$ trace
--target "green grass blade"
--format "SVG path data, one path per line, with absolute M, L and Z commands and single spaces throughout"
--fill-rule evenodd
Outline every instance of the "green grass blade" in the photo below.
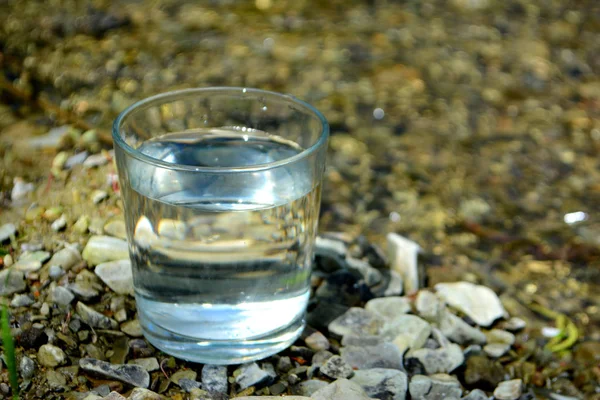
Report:
M 16 362 L 14 342 L 10 328 L 9 313 L 6 304 L 2 304 L 1 325 L 1 335 L 5 354 L 5 360 L 8 368 L 10 384 L 12 389 L 13 396 L 13 400 L 19 400 L 19 392 L 16 366 Z

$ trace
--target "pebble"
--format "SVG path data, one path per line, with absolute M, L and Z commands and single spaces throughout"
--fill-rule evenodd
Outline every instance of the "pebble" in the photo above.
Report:
M 499 329 L 493 329 L 485 333 L 488 343 L 497 343 L 511 345 L 515 344 L 515 335 L 507 331 Z
M 150 381 L 150 377 L 147 371 L 139 365 L 129 364 L 111 364 L 107 362 L 91 358 L 83 358 L 79 360 L 79 366 L 84 371 L 99 375 L 105 378 L 114 379 L 135 387 L 148 388 Z M 129 398 L 133 398 L 132 394 Z
M 466 363 L 466 367 L 464 375 L 465 383 L 470 386 L 475 386 L 491 390 L 497 386 L 505 377 L 505 373 L 503 369 L 499 364 L 492 361 L 483 355 L 479 355 L 475 354 L 468 357 Z
M 29 295 L 25 294 L 16 294 L 11 301 L 10 304 L 11 307 L 21 307 L 28 306 L 34 303 L 35 302 Z
M 129 361 L 128 364 L 134 364 L 140 366 L 146 370 L 146 371 L 151 372 L 159 370 L 160 367 L 158 361 L 155 357 L 150 357 L 146 358 L 142 358 L 134 359 Z
M 487 287 L 466 282 L 456 282 L 452 283 L 440 283 L 434 286 L 438 294 L 446 303 L 464 313 L 476 323 L 481 326 L 489 326 L 498 319 L 506 316 L 507 314 L 498 297 L 491 289 Z
M 390 273 L 390 280 L 387 287 L 384 292 L 384 296 L 398 296 L 402 294 L 404 290 L 404 281 L 402 277 L 397 271 L 391 270 Z
M 117 392 L 113 391 L 114 392 L 111 392 L 106 396 L 102 399 L 105 400 L 127 400 L 127 399 Z
M 64 273 L 64 271 L 60 266 L 56 265 L 51 265 L 48 270 L 49 277 L 53 280 L 58 280 Z
M 29 193 L 33 191 L 35 187 L 34 187 L 33 183 L 28 183 L 21 178 L 17 177 L 13 179 L 13 187 L 11 191 L 11 202 L 18 202 L 26 198 Z
M 96 235 L 91 237 L 88 242 L 82 253 L 83 259 L 87 261 L 91 265 L 96 265 L 111 261 L 122 260 L 129 258 L 127 241 L 109 236 Z
M 181 370 L 176 372 L 171 375 L 170 379 L 172 383 L 179 384 L 179 379 L 187 379 L 195 381 L 197 374 L 195 371 L 191 370 L 187 369 L 189 370 Z
M 375 314 L 362 308 L 352 307 L 342 315 L 329 323 L 328 328 L 330 332 L 342 336 L 352 334 L 360 336 L 363 335 L 374 335 L 378 334 L 384 325 L 384 321 L 382 318 Z
M 178 385 L 185 391 L 189 393 L 194 389 L 197 389 L 201 387 L 200 383 L 194 380 L 186 378 L 182 378 L 180 379 L 179 380 Z
M 317 236 L 315 244 L 315 255 L 319 256 L 336 257 L 345 258 L 348 251 L 346 244 L 342 241 L 321 236 Z
M 7 223 L 0 226 L 0 243 L 7 241 L 11 238 L 11 237 L 16 235 L 17 230 L 14 224 L 10 223 Z
M 90 223 L 90 218 L 85 215 L 81 215 L 74 224 L 73 227 L 73 231 L 82 234 L 87 233 Z
M 60 217 L 51 224 L 51 229 L 57 232 L 62 230 L 66 227 L 67 223 L 66 217 L 63 213 Z
M 339 379 L 314 392 L 310 397 L 314 400 L 371 400 L 371 399 L 359 384 L 345 379 Z
M 516 400 L 521 396 L 522 392 L 522 379 L 514 379 L 502 382 L 498 386 L 494 391 L 494 398 L 498 400 Z
M 485 393 L 485 392 L 479 389 L 474 389 L 466 396 L 461 399 L 464 400 L 489 400 L 488 396 Z
M 422 363 L 428 375 L 439 373 L 450 373 L 463 364 L 464 360 L 464 356 L 461 347 L 455 344 L 449 344 L 448 346 L 437 349 L 429 349 L 425 348 L 412 351 L 408 354 L 410 358 L 416 358 Z
M 385 342 L 374 346 L 348 346 L 340 349 L 340 354 L 344 361 L 354 369 L 386 368 L 403 370 L 402 359 L 403 354 L 393 343 Z
M 4 267 L 9 268 L 7 267 L 11 267 L 14 263 L 13 256 L 12 258 L 11 254 L 6 254 L 3 258 Z
M 420 250 L 420 246 L 416 243 L 406 238 L 395 233 L 389 233 L 387 236 L 388 256 L 391 268 L 402 276 L 404 284 L 404 290 L 408 295 L 419 290 L 418 254 Z
M 139 322 L 139 320 L 135 319 L 136 320 L 129 321 L 122 324 L 120 329 L 125 333 L 130 336 L 133 337 L 142 337 L 143 335 L 143 331 Z
M 503 328 L 509 331 L 518 331 L 524 329 L 526 326 L 526 321 L 520 318 L 516 317 L 512 317 L 504 323 Z
M 87 157 L 83 162 L 83 166 L 86 168 L 91 168 L 101 166 L 107 164 L 109 160 L 108 159 L 103 153 L 98 153 L 100 154 L 94 154 Z
M 162 396 L 154 392 L 144 388 L 138 387 L 137 387 L 133 389 L 128 398 L 128 400 L 163 400 Z
M 86 324 L 93 328 L 108 329 L 115 329 L 118 327 L 118 323 L 114 320 L 94 310 L 88 306 L 81 302 L 78 302 L 76 306 L 76 312 Z
M 209 392 L 222 393 L 227 393 L 228 389 L 227 371 L 227 367 L 218 365 L 204 365 L 202 370 L 201 377 L 202 386 L 205 390 Z
M 403 372 L 395 369 L 377 368 L 366 370 L 357 370 L 351 380 L 351 381 L 359 384 L 367 394 L 368 396 L 379 399 L 394 400 L 404 400 L 406 396 L 408 381 L 407 375 Z
M 66 385 L 66 377 L 61 373 L 57 371 L 53 370 L 49 370 L 47 371 L 46 372 L 46 378 L 47 382 L 50 387 L 51 388 L 55 390 L 62 387 Z
M 415 300 L 415 307 L 419 316 L 431 322 L 438 322 L 442 317 L 446 309 L 444 302 L 440 299 L 433 293 L 427 290 L 419 291 Z
M 96 289 L 92 283 L 84 281 L 77 281 L 68 285 L 68 288 L 79 298 L 85 301 L 89 301 L 99 296 L 100 292 Z
M 127 313 L 125 309 L 121 309 L 114 313 L 114 319 L 118 322 L 123 322 L 127 320 Z
M 345 261 L 348 267 L 349 268 L 358 271 L 363 277 L 366 284 L 370 287 L 377 285 L 382 279 L 382 273 L 378 270 L 374 268 L 366 261 L 358 259 L 351 257 L 347 257 Z
M 482 344 L 486 343 L 486 335 L 478 329 L 471 326 L 459 317 L 446 310 L 445 310 L 439 324 L 439 328 L 443 335 L 455 343 L 464 345 L 471 344 Z
M 45 367 L 55 367 L 62 364 L 66 362 L 66 356 L 64 352 L 59 347 L 49 344 L 44 344 L 38 349 L 37 359 L 40 364 Z
M 483 351 L 489 356 L 493 358 L 497 358 L 501 357 L 507 353 L 509 352 L 511 346 L 507 344 L 497 343 L 490 343 L 492 344 L 488 344 L 483 347 Z
M 292 364 L 291 360 L 289 356 L 284 356 L 280 357 L 277 363 L 277 370 L 283 373 L 285 373 L 292 369 Z M 319 354 L 318 352 L 314 355 Z M 314 363 L 316 362 L 312 361 L 314 365 Z M 313 359 L 314 361 L 314 357 L 313 355 Z
M 24 279 L 24 275 L 22 271 L 13 270 L 12 268 L 0 271 L 0 296 L 6 296 L 23 291 L 26 287 L 26 283 Z
M 386 323 L 388 323 L 400 315 L 410 312 L 411 308 L 411 303 L 409 299 L 405 297 L 393 296 L 388 297 L 376 298 L 368 301 L 365 305 L 366 310 L 378 315 L 386 320 Z
M 312 398 L 303 396 L 286 396 L 285 395 L 284 400 L 313 400 Z M 280 396 L 259 396 L 264 400 L 280 400 L 283 398 Z M 256 400 L 256 396 L 243 396 L 239 397 L 234 398 L 237 400 Z
M 236 376 L 235 381 L 238 385 L 241 390 L 245 389 L 251 386 L 255 386 L 257 387 L 267 385 L 272 382 L 272 376 L 267 372 L 263 370 L 255 363 L 251 363 L 242 365 L 239 369 L 240 373 Z
M 301 382 L 292 388 L 292 393 L 304 396 L 310 396 L 317 391 L 327 386 L 328 386 L 328 382 L 321 380 L 313 379 Z
M 104 227 L 104 231 L 107 235 L 115 237 L 126 240 L 127 239 L 125 222 L 121 220 L 114 220 L 108 222 Z
M 68 245 L 67 246 L 55 253 L 52 257 L 48 263 L 51 267 L 56 265 L 66 271 L 70 269 L 82 260 L 82 258 L 79 252 L 74 245 Z
M 325 350 L 329 349 L 330 344 L 327 338 L 320 332 L 316 331 L 310 335 L 305 338 L 305 342 L 307 346 L 311 349 L 316 351 Z
M 22 254 L 19 258 L 18 261 L 37 261 L 43 264 L 46 261 L 50 258 L 50 253 L 46 251 L 36 250 L 34 251 L 27 251 Z
M 44 302 L 40 308 L 40 314 L 44 316 L 45 316 L 49 315 L 50 311 L 48 303 Z
M 121 260 L 108 262 L 97 265 L 94 271 L 99 278 L 116 293 L 124 295 L 133 295 L 134 291 L 131 262 L 129 258 Z
M 21 375 L 24 380 L 28 380 L 32 378 L 34 376 L 35 370 L 35 362 L 30 358 L 26 356 L 23 356 L 20 361 L 19 366 L 19 368 Z
M 333 379 L 344 378 L 350 378 L 354 374 L 353 370 L 340 356 L 336 355 L 329 358 L 320 368 L 320 372 L 329 377 Z
M 56 304 L 62 305 L 64 306 L 68 305 L 72 302 L 75 297 L 73 293 L 69 289 L 60 286 L 56 286 L 51 290 L 50 301 Z
M 94 204 L 98 204 L 104 200 L 108 198 L 108 194 L 106 191 L 100 190 L 96 190 L 92 192 L 91 196 L 90 196 Z
M 36 260 L 21 260 L 23 261 L 18 261 L 13 265 L 13 269 L 19 271 L 20 271 L 26 274 L 37 271 L 42 268 L 42 264 L 40 261 Z
M 64 166 L 65 169 L 72 169 L 74 166 L 82 164 L 86 159 L 88 157 L 88 153 L 87 151 L 83 151 L 71 156 L 65 161 Z
M 459 381 L 454 377 L 444 374 L 436 374 L 431 376 L 417 375 L 413 376 L 409 385 L 409 391 L 412 399 L 435 400 L 459 400 L 462 394 L 462 389 Z
M 403 354 L 408 348 L 414 350 L 423 347 L 431 333 L 431 325 L 424 320 L 414 315 L 404 314 L 399 316 L 388 325 L 386 325 L 381 335 L 394 343 Z

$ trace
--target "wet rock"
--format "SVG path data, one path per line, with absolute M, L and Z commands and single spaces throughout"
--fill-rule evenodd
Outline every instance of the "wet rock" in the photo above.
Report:
M 48 263 L 52 267 L 57 266 L 67 271 L 82 260 L 81 256 L 78 250 L 73 246 L 68 245 L 54 254 Z
M 476 323 L 481 326 L 489 326 L 496 320 L 506 316 L 507 314 L 498 297 L 491 289 L 487 287 L 466 282 L 456 282 L 452 283 L 441 283 L 434 286 L 438 294 L 446 303 L 464 313 Z
M 455 344 L 449 344 L 448 346 L 437 349 L 418 349 L 409 353 L 409 358 L 417 358 L 426 370 L 427 374 L 446 373 L 450 373 L 463 364 L 464 360 L 464 356 L 461 347 Z
M 404 283 L 404 289 L 406 294 L 411 294 L 419 289 L 419 274 L 417 260 L 420 248 L 418 244 L 395 233 L 389 233 L 387 237 L 388 253 L 391 269 L 396 271 L 402 276 Z
M 331 357 L 321 366 L 320 371 L 325 375 L 333 379 L 344 378 L 350 378 L 354 373 L 353 369 L 339 356 L 336 355 Z
M 92 236 L 88 242 L 82 253 L 83 259 L 87 261 L 91 265 L 96 265 L 111 261 L 122 260 L 129 258 L 127 242 L 124 240 L 107 236 Z
M 104 227 L 104 231 L 107 235 L 115 237 L 126 240 L 127 239 L 125 222 L 121 220 L 114 220 L 107 223 Z
M 35 371 L 35 362 L 30 358 L 26 356 L 23 356 L 20 361 L 19 366 L 19 370 L 23 379 L 27 380 L 31 379 L 34 375 Z
M 408 378 L 404 372 L 393 369 L 377 368 L 366 370 L 357 370 L 351 380 L 353 382 L 358 383 L 369 396 L 381 400 L 405 400 L 408 383 Z
M 128 398 L 128 400 L 163 400 L 162 396 L 154 392 L 144 388 L 138 387 L 137 387 L 133 389 Z
M 86 324 L 93 328 L 108 329 L 115 329 L 118 327 L 118 323 L 114 320 L 94 310 L 83 303 L 79 301 L 76 306 L 76 312 Z
M 209 392 L 222 393 L 227 393 L 228 387 L 227 373 L 227 369 L 225 366 L 215 365 L 204 365 L 201 376 L 201 380 L 203 389 Z
M 461 399 L 464 400 L 489 400 L 488 396 L 485 393 L 485 392 L 479 389 L 474 389 L 466 396 Z
M 143 368 L 137 365 L 127 364 L 128 365 L 114 364 L 91 358 L 84 358 L 79 360 L 79 365 L 81 369 L 87 372 L 95 374 L 105 378 L 118 380 L 129 385 L 136 387 L 147 388 L 150 381 L 149 373 Z
M 471 344 L 484 344 L 486 341 L 486 335 L 478 329 L 467 324 L 464 320 L 448 311 L 445 311 L 442 316 L 439 325 L 440 330 L 447 338 L 456 343 L 464 345 Z
M 243 365 L 239 368 L 240 373 L 236 376 L 235 380 L 238 385 L 242 390 L 251 386 L 255 386 L 258 387 L 270 384 L 273 378 L 270 374 L 262 369 L 255 363 L 251 363 Z
M 350 381 L 346 379 L 338 379 L 325 387 L 314 392 L 310 397 L 314 400 L 369 400 L 371 399 L 364 391 L 359 384 Z
M 321 380 L 313 379 L 301 382 L 293 387 L 292 390 L 293 394 L 297 394 L 303 396 L 310 396 L 317 391 L 327 386 L 328 386 L 328 382 Z
M 419 375 L 413 376 L 409 385 L 409 391 L 413 399 L 434 400 L 459 400 L 462 394 L 462 389 L 459 381 L 455 378 L 449 375 L 443 374 L 436 374 L 431 376 L 427 376 Z
M 26 287 L 26 283 L 24 279 L 24 275 L 22 271 L 13 270 L 12 268 L 0 271 L 0 296 L 6 296 L 23 291 Z
M 17 230 L 15 225 L 11 223 L 7 223 L 0 226 L 0 243 L 10 240 L 10 238 L 16 235 Z
M 49 300 L 54 303 L 65 306 L 70 304 L 74 300 L 75 296 L 71 291 L 66 288 L 59 286 L 55 286 L 51 291 Z
M 189 393 L 194 389 L 196 389 L 200 388 L 201 384 L 198 382 L 194 380 L 186 378 L 183 378 L 179 379 L 178 384 L 183 390 Z
M 515 379 L 501 382 L 498 386 L 494 391 L 494 395 L 495 399 L 500 400 L 516 400 L 521 396 L 522 392 L 522 379 Z
M 391 297 L 376 298 L 368 301 L 365 305 L 365 309 L 384 318 L 387 324 L 395 320 L 400 315 L 410 312 L 411 308 L 411 303 L 408 298 L 395 296 L 389 296 Z
M 415 307 L 419 316 L 431 322 L 436 322 L 440 321 L 446 310 L 444 302 L 440 299 L 433 293 L 427 290 L 421 290 L 418 294 L 415 301 Z
M 375 335 L 379 333 L 384 324 L 383 319 L 377 315 L 362 308 L 353 307 L 330 323 L 328 327 L 329 331 L 340 336 L 351 334 L 358 335 Z
M 123 323 L 121 326 L 121 331 L 132 337 L 142 337 L 143 335 L 143 331 L 139 322 L 140 321 L 136 319 Z
M 330 345 L 328 339 L 320 332 L 316 331 L 310 335 L 305 338 L 305 342 L 307 346 L 313 350 L 317 351 L 322 350 L 327 350 Z
M 402 354 L 396 346 L 391 343 L 386 342 L 373 346 L 349 346 L 341 348 L 340 352 L 342 359 L 354 369 L 388 368 L 402 370 Z
M 470 386 L 476 386 L 483 389 L 492 390 L 505 378 L 505 373 L 500 365 L 490 360 L 483 355 L 472 355 L 467 359 L 465 373 L 464 375 L 465 383 Z
M 29 295 L 23 294 L 16 294 L 11 301 L 10 304 L 11 307 L 22 307 L 31 305 L 35 302 L 34 301 Z
M 150 357 L 146 358 L 140 358 L 132 360 L 129 361 L 128 364 L 134 364 L 140 366 L 146 370 L 146 371 L 151 372 L 159 370 L 159 365 L 158 360 L 154 357 Z
M 62 364 L 66 362 L 66 356 L 64 352 L 60 348 L 50 344 L 45 344 L 40 347 L 38 351 L 37 359 L 40 364 L 45 367 L 55 367 Z
M 133 295 L 134 288 L 133 287 L 133 280 L 131 263 L 129 258 L 126 259 L 99 264 L 94 271 L 99 278 L 116 293 L 124 295 L 128 294 Z

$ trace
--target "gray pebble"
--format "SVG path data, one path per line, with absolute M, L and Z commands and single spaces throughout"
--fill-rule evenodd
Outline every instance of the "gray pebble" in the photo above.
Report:
M 26 356 L 23 356 L 20 361 L 19 368 L 22 378 L 25 380 L 31 379 L 34 375 L 35 369 L 35 362 L 30 358 Z
M 133 389 L 128 398 L 128 400 L 163 400 L 162 396 L 154 392 L 144 388 L 139 388 L 139 387 Z
M 492 358 L 497 358 L 501 357 L 507 353 L 510 349 L 511 346 L 507 344 L 497 343 L 491 343 L 484 346 L 483 350 L 486 354 Z
M 511 331 L 518 331 L 525 328 L 526 326 L 526 321 L 520 318 L 516 317 L 513 317 L 506 321 L 503 326 L 506 330 Z
M 228 389 L 227 370 L 226 366 L 216 365 L 204 365 L 201 375 L 201 380 L 203 389 L 209 392 L 223 393 L 227 393 Z
M 377 285 L 382 279 L 382 275 L 380 271 L 374 268 L 366 261 L 350 257 L 346 257 L 346 263 L 349 268 L 358 271 L 363 277 L 366 284 L 370 287 Z
M 85 161 L 88 156 L 88 152 L 87 151 L 83 151 L 69 157 L 66 161 L 64 165 L 65 170 L 66 169 L 70 169 L 77 165 L 81 164 Z
M 311 361 L 313 365 L 320 366 L 333 356 L 333 352 L 332 354 L 331 352 L 326 350 L 322 350 L 314 354 Z
M 407 375 L 403 372 L 395 369 L 377 368 L 366 370 L 361 370 L 355 371 L 355 375 L 351 379 L 351 381 L 359 384 L 369 396 L 377 399 L 394 400 L 404 400 L 406 396 L 408 381 Z
M 93 286 L 90 282 L 84 281 L 77 281 L 68 285 L 68 289 L 73 293 L 80 299 L 87 301 L 94 299 L 100 295 L 100 291 Z
M 342 315 L 331 322 L 328 326 L 329 331 L 340 336 L 344 336 L 349 334 L 362 335 L 375 335 L 379 333 L 384 325 L 384 321 L 382 318 L 375 314 L 362 308 L 355 307 L 351 308 Z
M 321 255 L 331 257 L 336 257 L 345 258 L 347 253 L 347 247 L 343 241 L 317 236 L 315 244 L 315 255 Z
M 88 306 L 81 302 L 78 302 L 76 306 L 76 311 L 83 321 L 91 327 L 95 328 L 106 329 L 115 329 L 118 327 L 118 323 L 114 320 L 94 310 Z
M 266 372 L 261 369 L 256 363 L 251 363 L 243 365 L 239 368 L 240 372 L 236 377 L 235 380 L 239 387 L 242 390 L 251 386 L 262 386 L 270 384 L 272 380 L 272 376 Z
M 96 266 L 94 272 L 100 279 L 116 293 L 124 295 L 133 295 L 134 288 L 133 287 L 133 280 L 131 262 L 129 258 L 126 259 L 103 263 Z
M 69 245 L 54 254 L 48 263 L 51 267 L 56 266 L 60 267 L 64 270 L 67 271 L 83 259 L 75 246 Z
M 440 283 L 435 286 L 438 295 L 448 304 L 464 313 L 477 324 L 481 326 L 489 326 L 496 320 L 506 316 L 507 314 L 499 298 L 494 291 L 487 287 L 466 282 L 455 282 L 451 283 Z
M 339 379 L 318 390 L 311 395 L 311 398 L 315 400 L 372 400 L 365 392 L 360 385 L 357 384 L 346 379 Z
M 53 370 L 49 370 L 47 371 L 46 372 L 46 379 L 48 384 L 51 388 L 56 390 L 57 389 L 62 387 L 66 385 L 66 378 L 64 375 L 57 371 Z
M 40 347 L 38 351 L 38 355 L 37 359 L 40 364 L 45 367 L 55 367 L 62 364 L 66 361 L 66 356 L 62 349 L 56 346 L 49 344 L 45 344 Z
M 494 391 L 494 395 L 495 399 L 502 400 L 516 400 L 521 396 L 522 392 L 522 379 L 514 379 L 506 381 L 500 383 Z
M 313 379 L 309 379 L 311 380 L 304 381 L 294 386 L 292 390 L 294 394 L 305 396 L 310 396 L 317 391 L 327 386 L 328 386 L 328 382 L 321 380 Z
M 25 294 L 16 294 L 11 301 L 10 304 L 11 307 L 20 307 L 32 305 L 34 301 L 29 295 Z
M 488 343 L 497 343 L 510 345 L 514 344 L 515 340 L 515 335 L 507 331 L 499 329 L 492 329 L 486 333 Z
M 69 289 L 59 286 L 57 286 L 52 289 L 50 297 L 50 301 L 56 304 L 65 306 L 71 303 L 75 297 L 73 293 Z
M 200 383 L 194 380 L 186 378 L 180 378 L 178 384 L 179 386 L 188 393 L 192 391 L 192 389 L 196 389 L 201 387 Z
M 81 369 L 87 372 L 94 373 L 110 379 L 115 379 L 135 387 L 147 388 L 149 384 L 150 380 L 148 372 L 140 366 L 131 364 L 124 365 L 122 364 L 112 364 L 99 360 L 91 358 L 84 358 L 79 360 L 79 365 Z
M 388 340 L 393 342 L 399 349 L 403 353 L 409 348 L 414 350 L 423 347 L 431 333 L 432 329 L 429 323 L 422 319 L 414 315 L 404 314 L 400 314 L 395 318 L 386 322 L 384 329 L 382 330 L 381 335 Z
M 290 357 L 286 356 L 282 356 L 278 361 L 277 366 L 277 370 L 283 373 L 285 373 L 289 371 L 292 367 L 292 365 Z
M 330 344 L 327 338 L 320 332 L 316 331 L 310 335 L 305 338 L 305 342 L 308 347 L 313 350 L 317 351 L 322 350 L 326 350 L 329 348 Z
M 464 400 L 487 400 L 489 399 L 485 392 L 479 389 L 474 389 L 466 396 L 461 399 Z
M 340 349 L 341 357 L 353 368 L 358 369 L 385 368 L 403 370 L 402 359 L 402 354 L 394 344 L 386 342 L 375 346 L 348 346 Z
M 174 384 L 179 384 L 180 379 L 184 379 L 195 380 L 197 376 L 197 373 L 192 370 L 188 369 L 186 370 L 181 370 L 176 372 L 172 374 L 170 378 L 171 382 L 176 383 Z
M 12 237 L 10 236 L 15 236 L 17 231 L 17 230 L 14 224 L 10 223 L 7 223 L 0 226 L 0 243 L 7 241 Z
M 132 337 L 142 337 L 143 335 L 143 331 L 141 327 L 140 323 L 138 319 L 133 319 L 135 320 L 128 321 L 122 324 L 120 330 L 121 328 L 121 331 Z
M 415 300 L 415 307 L 419 316 L 431 322 L 437 322 L 441 319 L 445 312 L 446 308 L 444 302 L 440 299 L 433 293 L 427 290 L 420 290 Z
M 58 280 L 64 273 L 64 270 L 58 265 L 50 265 L 49 270 L 48 268 L 49 277 L 54 280 Z
M 461 347 L 455 344 L 449 344 L 448 346 L 437 349 L 420 349 L 410 352 L 408 358 L 417 358 L 424 367 L 428 374 L 443 373 L 450 373 L 464 363 L 464 356 Z
M 333 379 L 344 378 L 350 378 L 354 373 L 353 369 L 339 356 L 336 355 L 331 357 L 321 366 L 320 371 L 325 375 Z
M 393 296 L 388 296 L 390 297 L 376 298 L 368 301 L 365 305 L 365 309 L 374 313 L 386 319 L 386 324 L 394 320 L 400 315 L 410 312 L 411 308 L 411 304 L 409 299 L 405 297 Z
M 160 367 L 158 361 L 155 357 L 151 357 L 147 358 L 142 358 L 134 359 L 129 361 L 128 364 L 133 364 L 138 365 L 145 369 L 146 371 L 150 372 L 157 371 Z
M 457 379 L 449 375 L 443 374 L 438 374 L 430 376 L 416 375 L 412 377 L 409 386 L 409 391 L 412 399 L 435 400 L 459 400 L 462 394 L 462 389 L 460 384 Z

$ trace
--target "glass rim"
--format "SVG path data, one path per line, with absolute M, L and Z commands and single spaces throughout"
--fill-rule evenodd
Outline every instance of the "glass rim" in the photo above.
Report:
M 261 171 L 272 169 L 294 163 L 313 154 L 326 143 L 329 135 L 329 125 L 323 114 L 310 104 L 291 95 L 259 89 L 240 87 L 208 87 L 183 89 L 165 92 L 151 96 L 136 102 L 124 109 L 116 118 L 112 127 L 113 143 L 121 148 L 130 156 L 140 161 L 172 170 L 195 172 L 218 173 L 237 173 Z M 186 96 L 196 94 L 206 94 L 211 92 L 220 93 L 227 93 L 254 94 L 265 95 L 290 102 L 300 106 L 318 119 L 321 125 L 321 130 L 318 140 L 309 147 L 290 157 L 268 163 L 237 167 L 220 167 L 192 166 L 183 164 L 169 163 L 147 155 L 130 146 L 121 136 L 121 127 L 128 116 L 140 108 L 149 105 L 158 101 L 173 100 L 180 96 Z

